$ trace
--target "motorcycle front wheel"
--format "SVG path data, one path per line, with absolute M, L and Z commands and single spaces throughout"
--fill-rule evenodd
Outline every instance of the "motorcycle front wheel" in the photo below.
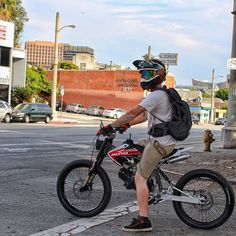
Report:
M 176 213 L 181 220 L 188 225 L 194 228 L 200 229 L 204 229 L 209 230 L 220 226 L 228 220 L 231 215 L 233 211 L 235 202 L 234 193 L 231 186 L 228 182 L 223 176 L 216 172 L 211 170 L 205 169 L 199 169 L 188 172 L 184 175 L 177 183 L 175 187 L 182 191 L 174 190 L 174 195 L 183 196 L 187 196 L 183 193 L 186 193 L 192 196 L 198 196 L 201 200 L 201 204 L 183 203 L 185 202 L 174 201 L 173 204 Z
M 59 200 L 65 209 L 72 214 L 79 217 L 92 217 L 102 212 L 107 206 L 110 200 L 112 190 L 110 181 L 108 176 L 104 169 L 100 167 L 96 170 L 96 174 L 91 184 L 86 188 L 82 188 L 88 175 L 89 170 L 92 166 L 92 162 L 87 160 L 78 160 L 70 163 L 62 170 L 58 177 L 57 184 L 57 193 Z

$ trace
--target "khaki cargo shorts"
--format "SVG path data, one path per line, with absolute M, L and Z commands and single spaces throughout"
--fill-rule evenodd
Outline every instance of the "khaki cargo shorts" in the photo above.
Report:
M 156 140 L 151 139 L 149 140 L 143 140 L 138 143 L 139 145 L 144 146 L 145 146 L 141 159 L 137 166 L 137 170 L 140 175 L 146 179 L 151 175 L 153 171 L 156 167 L 161 159 L 165 157 L 171 153 L 174 149 L 175 148 L 175 144 L 166 146 L 164 146 L 158 143 Z

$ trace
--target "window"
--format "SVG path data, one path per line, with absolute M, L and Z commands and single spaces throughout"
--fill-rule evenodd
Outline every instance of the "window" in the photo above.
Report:
M 82 70 L 86 70 L 86 63 L 80 63 L 80 69 Z
M 50 112 L 51 110 L 52 109 L 48 106 L 50 105 L 44 104 L 38 104 L 39 110 L 42 111 Z
M 0 84 L 0 100 L 3 100 L 8 101 L 8 95 L 9 85 Z
M 5 108 L 4 104 L 1 102 L 0 103 L 0 108 Z
M 10 65 L 10 48 L 4 47 L 0 47 L 0 66 L 4 66 L 9 67 Z
M 38 106 L 36 104 L 32 104 L 31 106 L 31 110 L 38 110 Z

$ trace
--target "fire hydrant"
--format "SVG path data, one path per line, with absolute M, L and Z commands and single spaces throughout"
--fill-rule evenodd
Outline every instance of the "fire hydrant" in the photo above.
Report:
M 205 130 L 203 142 L 204 142 L 204 151 L 206 151 L 211 152 L 210 147 L 211 143 L 215 141 L 215 138 L 214 140 L 212 132 L 208 129 L 206 130 Z

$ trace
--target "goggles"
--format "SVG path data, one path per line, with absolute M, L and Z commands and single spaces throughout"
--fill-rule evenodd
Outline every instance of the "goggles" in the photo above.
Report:
M 154 70 L 140 70 L 139 73 L 141 74 L 141 78 L 145 80 L 148 80 L 156 75 L 156 71 Z

